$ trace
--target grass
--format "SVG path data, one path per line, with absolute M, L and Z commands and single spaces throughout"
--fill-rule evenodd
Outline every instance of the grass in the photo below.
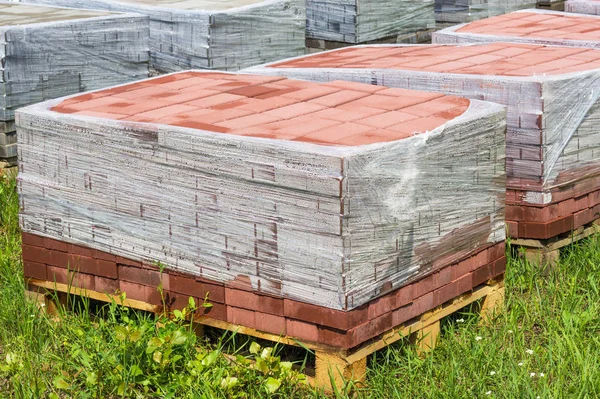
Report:
M 20 256 L 20 238 L 18 224 L 18 203 L 14 179 L 0 178 L 0 398 L 265 398 L 319 398 L 325 396 L 302 382 L 303 376 L 279 357 L 279 348 L 262 347 L 225 335 L 212 342 L 199 340 L 183 314 L 173 320 L 126 309 L 114 303 L 97 309 L 89 301 L 75 301 L 68 311 L 63 309 L 58 318 L 52 319 L 25 298 Z M 428 356 L 421 358 L 410 344 L 402 342 L 378 353 L 369 363 L 368 386 L 337 393 L 336 397 L 387 398 L 600 398 L 600 236 L 594 236 L 575 245 L 563 255 L 559 266 L 547 276 L 541 276 L 537 268 L 515 257 L 510 257 L 506 280 L 507 290 L 506 307 L 489 326 L 478 326 L 478 317 L 467 310 L 444 321 L 440 345 Z M 224 354 L 225 346 L 236 353 L 231 357 Z

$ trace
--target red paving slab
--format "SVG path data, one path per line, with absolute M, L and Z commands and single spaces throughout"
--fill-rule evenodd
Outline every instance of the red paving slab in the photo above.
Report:
M 600 19 L 579 14 L 558 13 L 514 12 L 503 15 L 472 22 L 457 30 L 457 32 L 493 35 L 516 36 L 534 38 L 549 38 L 589 41 L 596 41 L 600 39 Z
M 399 140 L 434 129 L 461 115 L 469 108 L 470 100 L 434 93 L 429 93 L 340 81 L 319 83 L 291 80 L 286 78 L 223 73 L 183 72 L 71 98 L 52 108 L 56 112 L 135 122 L 153 123 L 200 129 L 220 133 L 315 143 L 323 145 L 354 146 Z
M 556 47 L 532 44 L 502 43 L 471 45 L 436 45 L 373 47 L 359 47 L 342 49 L 269 65 L 273 68 L 330 68 L 389 69 L 461 74 L 511 76 L 555 75 L 600 68 L 600 50 L 580 48 Z M 545 14 L 514 13 L 519 16 L 523 14 L 540 16 Z M 391 93 L 381 90 L 377 95 Z M 596 24 L 600 33 L 600 18 Z M 471 24 L 483 22 L 477 21 Z

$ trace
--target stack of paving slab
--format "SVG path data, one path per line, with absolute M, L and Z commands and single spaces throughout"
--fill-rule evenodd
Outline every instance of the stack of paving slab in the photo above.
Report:
M 510 236 L 517 238 L 547 239 L 587 224 L 600 217 L 600 89 L 600 51 L 586 48 L 574 48 L 514 43 L 484 43 L 475 45 L 387 46 L 363 46 L 298 58 L 250 69 L 252 73 L 283 76 L 318 81 L 341 79 L 408 89 L 425 90 L 496 102 L 507 106 L 507 208 L 506 215 Z M 555 14 L 536 15 L 533 19 L 525 13 L 517 13 L 529 25 L 534 25 L 537 18 L 551 17 Z M 399 124 L 402 120 L 381 122 Z
M 324 84 L 255 75 L 194 71 L 179 73 L 70 98 L 37 104 L 19 111 L 18 130 L 23 167 L 20 175 L 21 223 L 24 234 L 23 256 L 26 277 L 67 284 L 70 269 L 79 271 L 72 283 L 97 292 L 123 290 L 129 298 L 159 305 L 162 299 L 156 290 L 160 275 L 152 262 L 159 261 L 168 267 L 162 276 L 168 305 L 184 307 L 189 296 L 202 300 L 207 292 L 212 305 L 207 316 L 265 331 L 344 348 L 353 347 L 470 290 L 504 271 L 505 111 L 500 105 L 444 95 L 345 82 Z
M 435 0 L 435 14 L 436 22 L 441 23 L 463 23 L 482 19 L 511 12 L 522 9 L 530 8 L 534 8 L 536 4 L 535 0 L 439 0 Z
M 588 0 L 569 0 L 564 3 L 565 10 L 566 12 L 582 14 L 595 15 L 600 15 L 600 1 Z
M 306 35 L 307 39 L 313 39 L 354 44 L 381 40 L 396 37 L 403 34 L 427 30 L 435 27 L 434 0 L 385 0 L 381 1 L 365 0 L 307 0 L 307 18 Z
M 562 46 L 596 48 L 600 47 L 600 17 L 592 15 L 581 15 L 555 11 L 530 9 L 524 10 L 473 22 L 464 25 L 449 27 L 433 33 L 433 42 L 438 44 L 449 43 L 468 43 L 497 42 L 501 41 L 508 42 L 543 44 Z
M 159 72 L 172 72 L 196 68 L 224 70 L 234 70 L 284 58 L 304 54 L 306 17 L 305 0 L 117 0 L 27 0 L 41 4 L 48 4 L 72 7 L 137 13 L 150 16 L 150 35 L 151 65 Z
M 0 2 L 0 99 L 0 158 L 12 164 L 16 163 L 17 152 L 14 119 L 14 109 L 30 104 L 79 92 L 127 82 L 148 76 L 148 17 L 125 14 L 118 15 L 110 13 Z

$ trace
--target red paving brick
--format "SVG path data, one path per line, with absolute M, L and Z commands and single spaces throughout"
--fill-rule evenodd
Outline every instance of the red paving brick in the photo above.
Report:
M 457 32 L 479 34 L 513 36 L 532 38 L 549 38 L 585 41 L 598 41 L 600 37 L 600 19 L 590 16 L 565 13 L 514 12 L 473 22 L 457 30 Z
M 461 115 L 469 108 L 470 100 L 461 98 L 408 90 L 394 89 L 364 84 L 339 81 L 327 83 L 302 82 L 275 77 L 219 73 L 185 72 L 71 98 L 53 108 L 55 112 L 135 122 L 163 124 L 205 130 L 218 133 L 316 143 L 321 145 L 354 146 L 399 140 L 432 130 Z M 502 56 L 490 56 L 495 60 Z
M 458 263 L 444 265 L 435 273 L 390 292 L 367 304 L 349 311 L 336 310 L 283 298 L 277 298 L 249 291 L 250 287 L 235 287 L 230 284 L 226 289 L 222 284 L 166 269 L 157 279 L 158 272 L 139 262 L 100 251 L 72 244 L 59 245 L 59 241 L 51 242 L 52 250 L 43 246 L 48 240 L 33 234 L 23 233 L 24 277 L 72 285 L 90 290 L 115 294 L 126 292 L 128 298 L 159 306 L 163 305 L 163 298 L 157 289 L 157 284 L 162 283 L 165 304 L 171 309 L 180 309 L 187 306 L 189 297 L 193 297 L 197 304 L 202 302 L 205 292 L 210 291 L 209 301 L 213 306 L 208 308 L 200 307 L 197 314 L 271 333 L 288 335 L 304 341 L 317 342 L 341 348 L 353 347 L 468 291 L 486 280 L 499 275 L 505 271 L 504 242 L 480 249 Z M 94 261 L 113 262 L 119 265 L 118 275 L 108 278 L 100 275 L 94 270 L 76 272 L 69 270 L 67 264 L 50 265 L 49 261 L 58 253 L 67 256 L 83 256 L 77 253 L 91 253 Z M 591 206 L 600 202 L 600 194 L 578 198 L 577 204 Z M 59 251 L 66 248 L 68 253 Z
M 372 51 L 375 47 L 359 47 L 333 51 L 271 65 L 274 68 L 378 68 L 430 72 L 479 75 L 520 76 L 529 76 L 542 74 L 553 75 L 600 68 L 600 50 L 584 48 L 571 48 L 529 44 L 505 43 L 491 43 L 474 45 L 432 45 L 376 47 L 377 51 Z M 376 95 L 391 95 L 395 89 L 378 91 Z M 596 28 L 600 33 L 600 19 L 597 19 Z M 527 13 L 514 13 L 515 16 L 532 15 Z M 459 30 L 463 33 L 474 22 Z M 357 56 L 363 60 L 360 64 L 356 64 Z M 486 25 L 490 30 L 494 24 Z M 524 21 L 530 25 L 532 21 Z M 515 23 L 522 20 L 518 18 Z M 477 21 L 480 25 L 483 21 Z M 493 20 L 498 17 L 488 19 Z

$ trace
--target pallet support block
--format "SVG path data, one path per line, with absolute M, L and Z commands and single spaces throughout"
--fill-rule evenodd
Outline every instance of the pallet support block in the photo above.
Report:
M 441 306 L 433 310 L 424 314 L 421 318 L 425 324 L 428 320 L 434 320 L 432 323 L 419 330 L 411 336 L 411 339 L 417 346 L 418 351 L 423 355 L 429 352 L 435 348 L 439 339 L 439 336 L 441 332 L 441 321 L 435 316 L 443 310 Z

